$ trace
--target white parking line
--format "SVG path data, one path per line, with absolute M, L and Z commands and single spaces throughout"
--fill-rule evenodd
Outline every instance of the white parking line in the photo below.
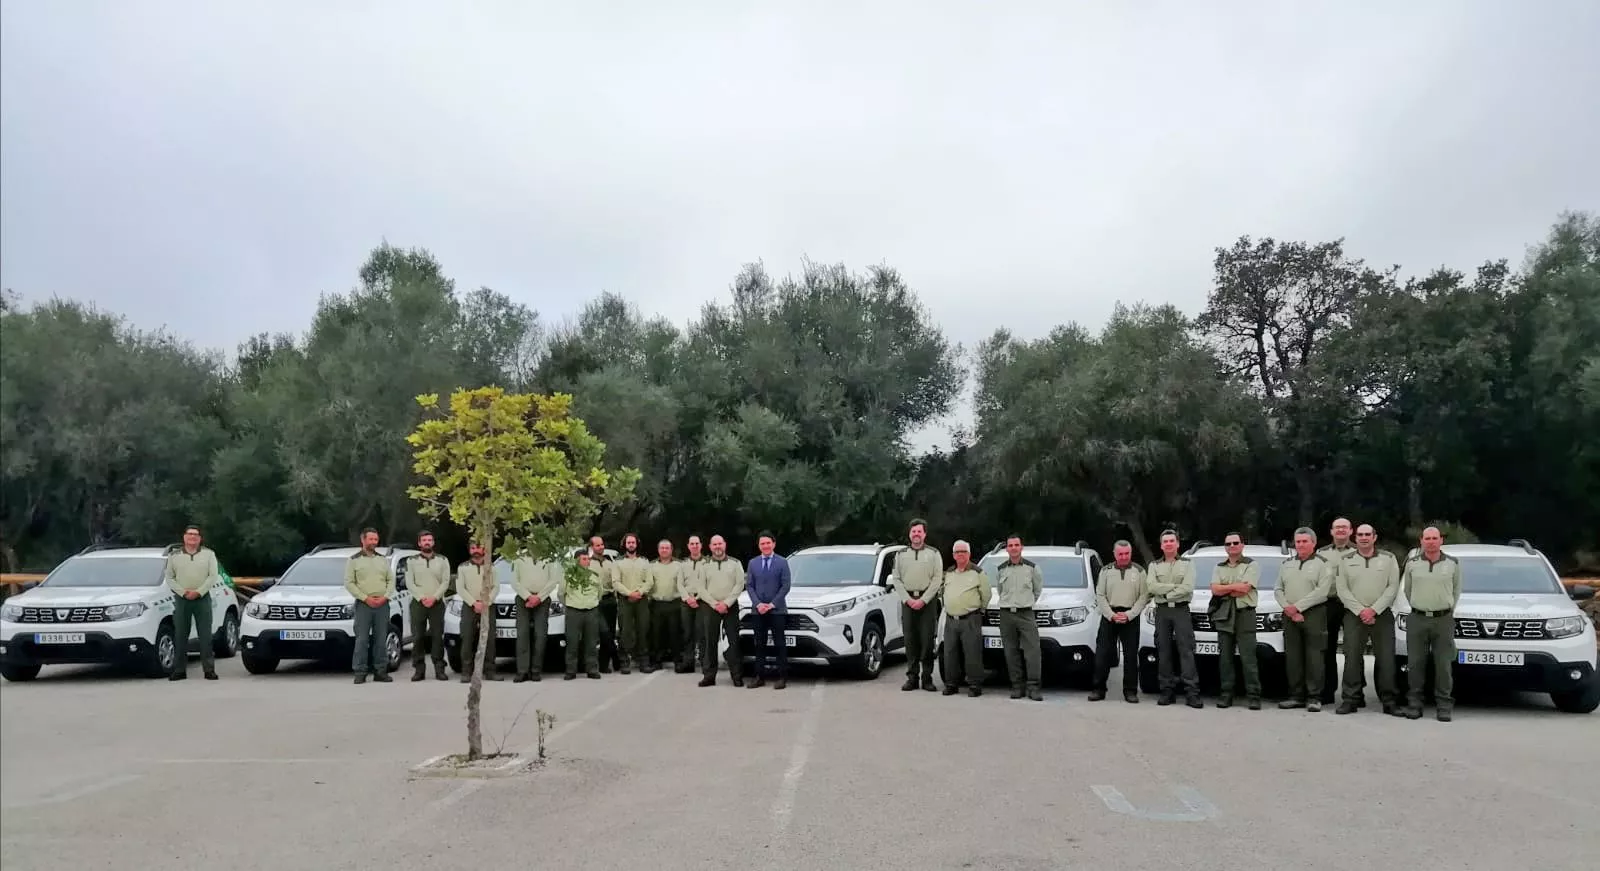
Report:
M 783 776 L 778 795 L 770 809 L 775 838 L 783 838 L 792 818 L 796 794 L 808 760 L 811 747 L 814 742 L 819 721 L 825 685 L 820 679 L 813 683 L 809 699 L 810 704 L 792 748 L 789 765 Z
M 5 809 L 15 809 L 64 803 L 141 779 L 142 775 L 125 774 L 111 777 L 70 790 L 27 801 L 17 802 L 5 805 Z

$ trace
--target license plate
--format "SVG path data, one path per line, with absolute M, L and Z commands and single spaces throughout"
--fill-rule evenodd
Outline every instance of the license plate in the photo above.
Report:
M 1524 662 L 1524 654 L 1520 652 L 1476 651 L 1459 651 L 1457 662 L 1461 664 L 1478 665 L 1513 666 L 1522 666 Z
M 795 647 L 797 642 L 796 636 L 792 635 L 785 635 L 785 643 L 786 647 Z
M 318 641 L 325 640 L 326 636 L 325 630 L 280 630 L 280 639 L 288 641 Z
M 984 647 L 990 649 L 1003 649 L 1002 639 L 996 636 L 985 636 L 983 639 Z
M 515 639 L 517 636 L 517 631 L 515 627 L 496 627 L 496 637 L 500 639 Z
M 1221 655 L 1218 642 L 1203 641 L 1196 641 L 1195 651 L 1197 655 Z
M 39 644 L 81 644 L 86 642 L 86 633 L 40 633 L 35 635 L 35 642 Z

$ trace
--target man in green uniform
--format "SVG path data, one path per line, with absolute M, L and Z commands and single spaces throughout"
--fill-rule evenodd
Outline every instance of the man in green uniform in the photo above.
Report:
M 1280 709 L 1304 708 L 1311 712 L 1320 712 L 1324 671 L 1324 647 L 1327 643 L 1326 622 L 1326 603 L 1333 587 L 1334 575 L 1331 564 L 1316 552 L 1316 535 L 1309 527 L 1299 527 L 1294 534 L 1294 555 L 1283 560 L 1274 596 L 1285 615 L 1285 652 L 1289 697 L 1278 704 Z
M 512 562 L 512 585 L 515 592 L 516 656 L 517 673 L 512 682 L 541 681 L 548 636 L 548 623 L 552 597 L 558 588 L 563 568 L 558 560 L 535 561 L 530 555 L 523 554 Z
M 957 540 L 952 546 L 953 568 L 943 574 L 938 590 L 946 616 L 943 638 L 944 680 L 943 695 L 954 695 L 965 682 L 970 697 L 982 696 L 981 687 L 985 674 L 982 658 L 982 613 L 991 599 L 990 584 L 979 566 L 970 560 L 970 546 L 965 540 Z
M 449 560 L 435 552 L 435 536 L 426 529 L 418 535 L 419 554 L 408 558 L 406 564 L 407 583 L 412 595 L 409 608 L 413 640 L 412 660 L 414 668 L 412 682 L 424 680 L 426 659 L 431 653 L 436 679 L 446 680 L 443 626 L 446 611 L 446 602 L 451 580 L 451 566 Z
M 1406 562 L 1401 581 L 1402 589 L 1411 609 L 1406 619 L 1406 639 L 1408 662 L 1409 704 L 1405 716 L 1409 719 L 1420 719 L 1423 713 L 1423 691 L 1430 663 L 1433 669 L 1437 721 L 1450 723 L 1453 712 L 1453 667 L 1456 656 L 1453 613 L 1461 597 L 1462 581 L 1459 561 L 1442 552 L 1442 534 L 1438 528 L 1429 526 L 1421 534 L 1421 552 Z
M 379 534 L 371 528 L 362 531 L 361 549 L 350 557 L 345 570 L 345 588 L 354 598 L 354 646 L 353 657 L 354 683 L 365 684 L 369 672 L 377 682 L 390 682 L 386 644 L 390 602 L 396 594 L 396 583 L 388 557 L 377 553 Z
M 1355 713 L 1364 701 L 1365 673 L 1363 652 L 1370 640 L 1374 653 L 1374 676 L 1383 712 L 1392 715 L 1401 713 L 1395 691 L 1395 637 L 1392 605 L 1399 591 L 1400 568 L 1394 555 L 1377 548 L 1375 527 L 1363 523 L 1355 530 L 1356 549 L 1342 557 L 1336 576 L 1336 591 L 1346 613 L 1344 632 L 1346 646 L 1342 698 L 1336 714 L 1345 715 Z
M 687 542 L 688 558 L 683 561 L 680 585 L 680 609 L 681 621 L 680 636 L 682 643 L 679 672 L 694 674 L 701 647 L 702 634 L 699 628 L 699 617 L 703 584 L 699 576 L 707 561 L 702 552 L 702 543 L 699 536 L 690 536 Z M 713 649 L 712 661 L 715 653 Z
M 1006 541 L 1007 560 L 999 566 L 995 582 L 998 592 L 999 630 L 1012 688 L 1011 699 L 1027 697 L 1036 701 L 1044 700 L 1040 691 L 1041 674 L 1040 645 L 1034 607 L 1043 589 L 1042 573 L 1036 564 L 1022 557 L 1023 545 L 1020 535 L 1012 534 Z
M 650 622 L 650 582 L 649 562 L 638 553 L 638 537 L 628 532 L 623 539 L 623 555 L 612 565 L 612 587 L 617 597 L 619 656 L 621 674 L 629 674 L 632 666 L 646 673 L 651 671 L 646 655 Z
M 909 528 L 910 547 L 895 554 L 891 576 L 892 582 L 901 605 L 901 618 L 907 657 L 907 678 L 902 687 L 903 692 L 915 690 L 918 686 L 927 691 L 934 691 L 935 643 L 938 627 L 940 585 L 944 571 L 942 556 L 937 549 L 926 545 L 926 521 L 913 519 Z
M 601 679 L 601 668 L 599 660 L 600 630 L 600 601 L 607 584 L 607 571 L 594 559 L 592 548 L 588 551 L 578 551 L 578 571 L 573 573 L 563 572 L 560 584 L 561 596 L 565 611 L 565 680 L 574 680 L 581 666 L 589 679 Z
M 1323 705 L 1332 704 L 1338 688 L 1339 679 L 1338 650 L 1340 637 L 1346 622 L 1347 613 L 1341 599 L 1335 593 L 1330 595 L 1326 607 L 1327 635 L 1323 662 L 1324 675 L 1322 692 L 1320 698 Z M 1338 573 L 1342 566 L 1345 557 L 1356 550 L 1352 538 L 1352 525 L 1349 519 L 1341 517 L 1334 520 L 1330 529 L 1332 542 L 1317 551 L 1332 567 L 1336 589 Z M 1356 650 L 1353 655 L 1359 660 L 1365 656 L 1363 650 Z M 1346 650 L 1345 655 L 1347 662 L 1351 657 L 1351 651 Z
M 649 601 L 650 627 L 647 666 L 652 669 L 677 665 L 677 672 L 682 673 L 681 660 L 682 642 L 678 632 L 681 626 L 683 604 L 680 598 L 683 564 L 675 558 L 671 541 L 664 538 L 658 542 L 657 557 L 649 566 L 650 597 Z
M 1227 708 L 1233 705 L 1236 678 L 1233 659 L 1236 651 L 1243 676 L 1249 710 L 1261 710 L 1261 687 L 1256 648 L 1256 609 L 1258 602 L 1259 566 L 1243 554 L 1243 539 L 1239 532 L 1230 532 L 1224 538 L 1226 557 L 1215 569 L 1210 587 L 1214 599 L 1208 611 L 1218 634 L 1219 650 L 1220 692 L 1217 708 Z
M 1132 546 L 1127 540 L 1118 540 L 1113 547 L 1114 563 L 1102 567 L 1096 582 L 1095 601 L 1101 618 L 1096 643 L 1093 687 L 1088 700 L 1097 701 L 1106 698 L 1109 673 L 1117 646 L 1121 647 L 1123 695 L 1127 703 L 1138 703 L 1138 665 L 1139 617 L 1149 598 L 1145 571 L 1132 561 Z
M 703 677 L 698 685 L 706 688 L 715 684 L 717 669 L 716 651 L 723 636 L 729 641 L 725 658 L 735 687 L 745 687 L 742 675 L 742 653 L 740 648 L 739 597 L 745 588 L 746 578 L 744 568 L 740 561 L 727 555 L 725 538 L 719 534 L 711 537 L 711 557 L 700 570 L 695 580 L 700 624 Z
M 483 679 L 492 681 L 501 679 L 496 673 L 494 652 L 497 629 L 497 618 L 494 600 L 498 592 L 498 580 L 494 575 L 494 569 L 480 543 L 474 542 L 469 545 L 469 560 L 458 568 L 456 587 L 463 604 L 460 621 L 461 683 L 469 683 L 474 670 L 481 629 L 480 621 L 487 621 L 489 642 L 485 651 Z
M 203 674 L 205 680 L 217 680 L 212 639 L 212 605 L 210 593 L 214 586 L 221 582 L 220 567 L 213 551 L 202 546 L 200 528 L 192 525 L 184 529 L 182 547 L 167 556 L 164 574 L 165 583 L 174 596 L 174 640 L 176 645 L 170 681 L 186 680 L 188 659 L 187 648 L 192 622 L 198 638 Z
M 618 612 L 617 598 L 614 589 L 614 560 L 606 555 L 603 537 L 593 536 L 590 540 L 590 560 L 603 582 L 597 621 L 599 636 L 599 660 L 601 673 L 611 673 L 614 668 L 623 666 L 623 662 L 619 655 L 616 635 Z
M 1176 530 L 1166 529 L 1160 536 L 1161 557 L 1147 568 L 1147 592 L 1154 605 L 1157 668 L 1161 693 L 1157 704 L 1163 706 L 1175 704 L 1180 676 L 1188 707 L 1203 708 L 1195 659 L 1195 643 L 1190 605 L 1194 589 L 1193 562 L 1179 558 L 1180 541 Z

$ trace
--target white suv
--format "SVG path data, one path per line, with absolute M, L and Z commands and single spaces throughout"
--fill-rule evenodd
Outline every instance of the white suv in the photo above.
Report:
M 1282 564 L 1294 552 L 1286 546 L 1246 545 L 1242 554 L 1259 565 L 1258 600 L 1256 619 L 1256 656 L 1264 696 L 1278 696 L 1285 692 L 1287 681 L 1283 627 L 1284 617 L 1274 595 Z M 1183 557 L 1191 562 L 1194 568 L 1195 590 L 1190 606 L 1195 638 L 1197 671 L 1203 685 L 1215 687 L 1221 667 L 1217 634 L 1207 615 L 1207 607 L 1212 597 L 1210 587 L 1216 566 L 1227 559 L 1225 549 L 1202 541 L 1194 544 Z M 1159 690 L 1155 642 L 1155 609 L 1153 604 L 1147 607 L 1141 625 L 1139 659 L 1141 691 L 1155 695 Z M 1237 691 L 1244 692 L 1241 683 Z
M 1093 585 L 1101 566 L 1101 558 L 1084 541 L 1073 546 L 1024 546 L 1023 558 L 1037 564 L 1043 577 L 1043 592 L 1035 605 L 1034 617 L 1039 630 L 1042 671 L 1058 677 L 1084 679 L 1091 676 L 1098 628 Z M 985 668 L 1005 672 L 1004 654 L 999 632 L 998 585 L 999 569 L 1009 558 L 1002 543 L 978 562 L 994 591 L 983 615 L 983 641 Z
M 1595 626 L 1566 593 L 1547 558 L 1524 540 L 1513 539 L 1509 545 L 1464 544 L 1443 546 L 1443 551 L 1460 562 L 1463 592 L 1454 613 L 1457 656 L 1454 673 L 1458 681 L 1524 692 L 1548 693 L 1557 708 L 1568 713 L 1590 713 L 1600 706 L 1600 697 Z M 1402 590 L 1395 603 L 1397 676 L 1402 693 L 1407 685 L 1406 624 L 1410 608 Z
M 237 651 L 240 637 L 240 606 L 228 578 L 210 590 L 214 628 L 212 638 L 198 639 L 198 625 L 191 628 L 187 644 L 181 649 L 174 637 L 173 594 L 164 581 L 165 557 L 180 545 L 165 548 L 91 546 L 60 564 L 38 586 L 7 599 L 0 609 L 0 675 L 11 681 L 33 680 L 45 664 L 111 663 L 128 667 L 151 677 L 167 676 L 175 667 L 180 650 L 198 652 L 200 644 L 210 644 L 216 658 L 232 657 Z
M 348 666 L 353 653 L 355 600 L 344 587 L 346 566 L 359 547 L 340 545 L 320 545 L 298 559 L 271 587 L 254 596 L 245 609 L 243 624 L 243 663 L 251 674 L 271 674 L 282 660 L 342 660 Z M 396 580 L 397 595 L 390 603 L 386 650 L 389 672 L 399 668 L 403 650 L 411 635 L 409 610 L 410 594 L 406 589 L 404 559 L 419 553 L 413 548 L 390 548 L 378 551 L 388 559 Z
M 887 653 L 904 650 L 899 604 L 888 585 L 894 557 L 905 545 L 827 545 L 803 549 L 788 556 L 792 584 L 786 600 L 785 635 L 790 663 L 848 666 L 858 678 L 870 680 L 880 676 Z M 754 660 L 753 609 L 747 592 L 738 599 L 741 610 L 741 646 L 744 660 Z M 724 637 L 718 648 L 725 652 L 727 643 Z
M 498 587 L 495 599 L 496 617 L 496 639 L 493 654 L 495 659 L 514 657 L 517 634 L 515 620 L 516 595 L 512 583 L 513 574 L 510 562 L 498 557 L 493 564 Z M 448 598 L 443 630 L 446 655 L 450 668 L 458 673 L 462 673 L 461 646 L 461 615 L 464 603 L 452 586 L 452 593 Z M 562 653 L 564 646 L 564 607 L 560 601 L 560 589 L 552 596 L 547 627 L 546 650 L 534 652 L 542 658 L 535 665 L 542 670 L 549 668 Z M 615 559 L 616 552 L 607 548 L 606 554 Z

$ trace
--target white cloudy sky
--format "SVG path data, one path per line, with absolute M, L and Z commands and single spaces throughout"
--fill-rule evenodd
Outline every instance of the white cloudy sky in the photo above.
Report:
M 775 272 L 795 270 L 801 258 L 900 267 L 955 340 L 971 343 L 1003 325 L 1032 336 L 1066 320 L 1100 324 L 1116 299 L 1170 301 L 1197 312 L 1207 291 L 1212 250 L 1244 233 L 1313 240 L 1345 236 L 1354 254 L 1412 271 L 1522 255 L 1564 208 L 1600 208 L 1600 4 L 1591 0 L 1436 0 L 1408 2 L 804 2 L 781 4 L 718 2 L 200 2 L 7 0 L 0 25 L 0 282 L 29 299 L 70 296 L 226 348 L 253 332 L 303 330 L 320 292 L 348 289 L 366 252 L 380 240 L 432 249 L 462 286 L 492 285 L 559 321 L 604 289 L 683 322 L 725 290 L 741 264 L 761 258 Z

